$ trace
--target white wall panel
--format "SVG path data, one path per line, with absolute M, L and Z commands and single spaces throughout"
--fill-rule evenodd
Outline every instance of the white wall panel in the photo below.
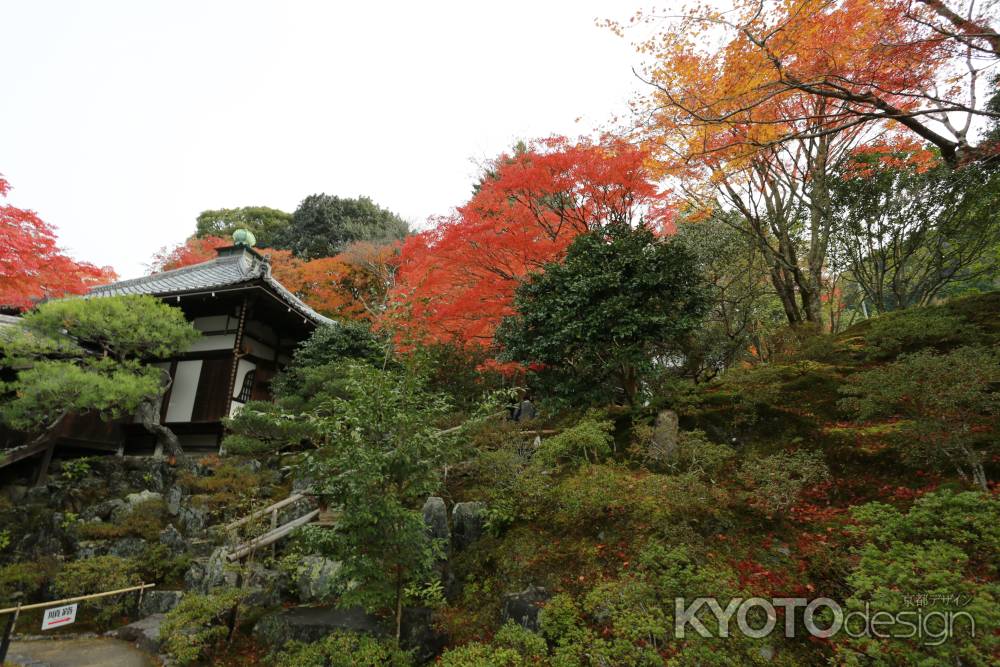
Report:
M 188 351 L 193 352 L 215 350 L 232 350 L 235 344 L 235 334 L 226 334 L 224 335 L 217 335 L 203 336 L 197 340 L 189 347 Z
M 190 422 L 192 416 L 195 399 L 203 362 L 199 360 L 178 362 L 171 390 L 170 400 L 165 418 L 165 422 Z

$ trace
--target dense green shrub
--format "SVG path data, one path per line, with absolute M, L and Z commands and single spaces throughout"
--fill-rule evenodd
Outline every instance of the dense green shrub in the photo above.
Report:
M 56 577 L 54 584 L 55 592 L 62 597 L 72 597 L 125 588 L 142 583 L 135 562 L 129 559 L 107 555 L 83 559 L 66 563 Z M 81 617 L 87 617 L 92 609 L 95 613 L 94 620 L 99 627 L 109 627 L 116 619 L 127 614 L 135 603 L 135 595 L 126 594 L 95 599 L 81 603 L 80 611 Z
M 72 482 L 86 477 L 91 474 L 90 460 L 86 457 L 81 458 L 71 459 L 61 461 L 61 471 L 60 475 L 62 478 Z
M 841 391 L 848 396 L 840 401 L 841 406 L 859 419 L 900 416 L 908 420 L 898 432 L 903 439 L 902 454 L 910 463 L 953 466 L 964 479 L 972 481 L 985 491 L 987 486 L 984 464 L 996 449 L 996 424 L 1000 411 L 1000 395 L 994 388 L 1000 380 L 1000 354 L 995 350 L 979 347 L 961 347 L 943 354 L 928 350 L 904 356 L 892 363 L 851 376 Z
M 761 458 L 751 458 L 745 461 L 740 469 L 739 476 L 748 491 L 748 503 L 772 517 L 789 509 L 806 487 L 820 483 L 829 478 L 829 471 L 821 456 L 817 453 L 800 450 L 792 453 L 784 452 Z
M 166 525 L 167 521 L 166 504 L 161 500 L 152 499 L 137 504 L 126 514 L 118 520 L 110 522 L 89 522 L 76 524 L 78 535 L 85 539 L 115 539 L 125 537 L 136 537 L 148 540 L 155 540 Z
M 514 301 L 516 314 L 503 320 L 495 335 L 506 360 L 542 364 L 535 377 L 549 397 L 559 397 L 576 404 L 596 404 L 622 400 L 632 406 L 641 405 L 646 381 L 664 357 L 678 354 L 709 308 L 709 299 L 693 254 L 681 244 L 667 243 L 646 226 L 631 227 L 627 224 L 613 224 L 575 237 L 561 262 L 546 264 L 543 271 L 529 275 L 517 288 Z
M 241 599 L 242 592 L 231 588 L 207 594 L 186 594 L 174 609 L 168 612 L 160 630 L 163 651 L 179 665 L 190 665 L 208 657 L 229 634 L 230 630 L 228 624 L 231 618 L 231 612 Z
M 144 582 L 169 583 L 178 583 L 183 581 L 184 575 L 191 565 L 191 557 L 187 552 L 174 555 L 166 545 L 158 543 L 148 544 L 135 563 L 138 573 Z
M 59 563 L 49 557 L 32 562 L 19 562 L 0 567 L 0 605 L 9 606 L 16 603 L 14 597 L 17 593 L 21 593 L 21 603 L 29 601 L 40 593 L 45 584 L 52 580 L 59 567 Z
M 640 425 L 632 429 L 636 442 L 633 450 L 646 466 L 655 471 L 664 471 L 678 473 L 690 472 L 714 478 L 722 471 L 735 456 L 735 452 L 731 446 L 710 441 L 703 431 L 679 431 L 676 443 L 672 446 L 657 441 L 653 436 L 653 427 L 646 425 Z
M 414 663 L 411 654 L 398 648 L 390 640 L 380 639 L 357 633 L 335 632 L 319 641 L 310 643 L 294 641 L 288 643 L 273 658 L 274 667 L 411 667 Z
M 241 516 L 247 513 L 255 503 L 271 498 L 275 491 L 276 473 L 269 469 L 257 470 L 247 462 L 236 459 L 224 459 L 220 461 L 217 457 L 210 457 L 206 461 L 211 469 L 210 474 L 182 473 L 179 481 L 193 494 L 193 501 L 209 509 L 214 515 L 222 517 Z
M 892 312 L 870 320 L 863 334 L 865 346 L 865 355 L 871 359 L 886 359 L 908 351 L 930 346 L 951 346 L 978 342 L 980 332 L 972 325 L 941 307 L 929 308 L 913 308 Z
M 539 619 L 541 633 L 551 648 L 548 661 L 536 663 L 562 667 L 582 665 L 662 666 L 669 654 L 669 665 L 719 665 L 732 666 L 769 663 L 759 650 L 762 643 L 740 636 L 718 637 L 718 621 L 704 607 L 696 614 L 714 638 L 702 638 L 690 631 L 683 642 L 674 637 L 675 597 L 693 598 L 711 594 L 723 600 L 731 596 L 740 596 L 736 573 L 723 566 L 709 564 L 683 547 L 668 548 L 654 543 L 642 551 L 635 570 L 617 579 L 609 579 L 600 583 L 579 599 L 565 593 L 554 596 L 541 611 Z M 790 654 L 773 660 L 769 664 L 786 665 L 800 664 Z
M 854 510 L 858 534 L 866 541 L 858 550 L 858 563 L 847 579 L 852 591 L 844 613 L 865 609 L 893 614 L 890 622 L 880 624 L 879 631 L 894 638 L 880 638 L 870 635 L 854 638 L 845 633 L 837 634 L 834 643 L 838 663 L 852 665 L 893 665 L 904 664 L 949 665 L 953 664 L 992 665 L 1000 642 L 995 630 L 1000 624 L 1000 587 L 995 580 L 997 569 L 996 555 L 1000 550 L 1000 499 L 983 493 L 942 491 L 921 497 L 907 513 L 881 503 L 870 503 Z M 917 614 L 941 614 L 964 612 L 976 623 L 973 637 L 969 619 L 965 616 L 953 622 L 954 636 L 942 638 L 940 618 L 926 626 L 929 630 L 914 636 L 903 621 L 916 622 Z M 914 614 L 905 620 L 894 615 L 903 612 Z
M 543 463 L 554 465 L 560 462 L 583 462 L 598 463 L 610 456 L 612 451 L 613 439 L 611 434 L 614 424 L 610 421 L 600 421 L 594 415 L 589 415 L 576 424 L 553 436 L 543 439 L 538 449 L 537 455 Z
M 557 530 L 596 532 L 608 526 L 621 530 L 631 523 L 656 526 L 661 530 L 672 530 L 680 526 L 720 518 L 729 504 L 728 492 L 695 473 L 664 475 L 631 470 L 619 465 L 588 465 L 563 478 L 550 490 L 549 501 L 551 508 L 544 516 Z
M 475 475 L 485 488 L 487 506 L 486 515 L 487 528 L 496 535 L 508 526 L 518 521 L 530 520 L 536 517 L 545 503 L 552 481 L 551 471 L 532 459 L 533 450 L 530 442 L 518 435 L 496 449 L 481 452 L 476 459 Z

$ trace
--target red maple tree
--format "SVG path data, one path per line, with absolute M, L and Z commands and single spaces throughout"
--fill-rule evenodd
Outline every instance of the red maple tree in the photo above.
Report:
M 667 194 L 658 189 L 648 168 L 648 152 L 619 138 L 604 137 L 599 141 L 580 140 L 574 143 L 562 137 L 535 142 L 514 154 L 504 154 L 494 161 L 472 198 L 450 215 L 436 219 L 434 228 L 406 239 L 403 246 L 389 317 L 404 341 L 489 345 L 500 319 L 513 313 L 513 294 L 520 280 L 528 273 L 541 270 L 546 263 L 558 260 L 575 236 L 611 223 L 642 224 L 664 231 L 672 230 L 673 214 Z
M 101 268 L 88 263 L 74 261 L 57 246 L 54 228 L 41 220 L 35 212 L 0 202 L 0 307 L 18 310 L 28 309 L 39 300 L 86 292 L 90 287 L 114 280 L 116 276 L 110 267 Z M 6 198 L 11 186 L 7 180 L 0 176 L 0 198 Z
M 172 270 L 208 261 L 216 257 L 218 248 L 232 245 L 232 239 L 214 236 L 206 237 L 191 237 L 183 243 L 171 248 L 163 247 L 154 255 L 149 266 L 151 273 L 158 273 L 164 271 Z

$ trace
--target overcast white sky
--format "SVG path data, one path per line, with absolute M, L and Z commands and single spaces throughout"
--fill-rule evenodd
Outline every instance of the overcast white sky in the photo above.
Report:
M 620 112 L 639 85 L 630 72 L 638 57 L 626 41 L 595 25 L 595 17 L 624 19 L 647 2 L 629 0 L 573 0 L 418 2 L 197 1 L 108 1 L 0 0 L 0 170 L 14 187 L 9 202 L 35 210 L 58 229 L 61 244 L 77 258 L 113 266 L 123 278 L 140 275 L 156 249 L 179 242 L 193 232 L 196 214 L 208 208 L 266 205 L 292 211 L 307 194 L 366 195 L 418 224 L 467 200 L 477 170 L 472 161 L 491 157 L 520 139 L 556 134 L 581 135 Z

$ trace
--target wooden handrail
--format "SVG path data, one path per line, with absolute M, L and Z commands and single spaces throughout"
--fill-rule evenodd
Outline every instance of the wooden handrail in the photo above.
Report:
M 94 594 L 80 596 L 45 602 L 0 609 L 0 615 L 5 614 L 42 608 L 46 608 L 85 600 L 92 599 L 125 593 L 155 587 L 155 583 L 145 584 L 117 590 Z
M 37 443 L 24 445 L 7 450 L 0 454 L 0 466 L 1 468 L 44 451 L 50 443 L 47 441 Z
M 224 527 L 224 531 L 229 531 L 239 527 L 255 519 L 276 511 L 307 497 L 300 493 L 296 493 L 267 507 L 257 510 L 246 516 L 232 522 Z
M 258 549 L 262 547 L 270 545 L 293 531 L 294 529 L 306 524 L 316 518 L 320 513 L 320 509 L 316 509 L 302 516 L 241 545 L 237 546 L 235 550 L 226 556 L 230 562 L 240 559 Z

